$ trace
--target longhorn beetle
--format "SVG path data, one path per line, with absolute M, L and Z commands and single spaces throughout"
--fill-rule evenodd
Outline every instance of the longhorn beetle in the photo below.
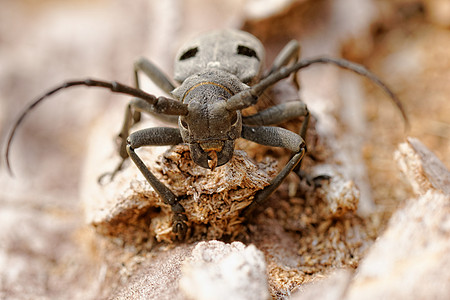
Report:
M 372 73 L 362 66 L 343 59 L 323 57 L 299 60 L 299 45 L 297 41 L 290 41 L 276 57 L 270 70 L 263 74 L 264 48 L 259 40 L 251 34 L 236 30 L 219 30 L 202 35 L 184 45 L 177 54 L 174 69 L 174 79 L 180 84 L 177 88 L 158 68 L 145 58 L 140 59 L 134 64 L 135 88 L 117 82 L 87 79 L 71 81 L 67 81 L 46 93 L 31 103 L 16 121 L 8 137 L 5 155 L 8 170 L 11 172 L 9 154 L 12 141 L 17 129 L 29 112 L 45 99 L 61 90 L 76 86 L 98 87 L 135 97 L 128 103 L 122 128 L 119 135 L 121 142 L 119 151 L 122 161 L 110 175 L 114 176 L 122 167 L 124 161 L 130 157 L 142 174 L 166 204 L 170 205 L 173 212 L 173 232 L 180 238 L 184 238 L 187 228 L 185 211 L 178 198 L 169 188 L 156 178 L 136 153 L 135 149 L 145 146 L 189 144 L 191 159 L 201 167 L 213 169 L 227 163 L 233 156 L 235 140 L 240 137 L 263 145 L 286 148 L 295 153 L 286 165 L 267 187 L 257 192 L 254 201 L 246 210 L 247 214 L 260 204 L 264 202 L 294 168 L 300 163 L 306 152 L 304 138 L 308 124 L 309 114 L 306 105 L 300 101 L 293 101 L 273 106 L 249 116 L 242 116 L 241 110 L 257 103 L 259 96 L 270 86 L 300 70 L 314 64 L 333 64 L 339 67 L 350 70 L 368 78 L 386 92 L 398 107 L 406 121 L 406 116 L 400 102 L 387 86 Z M 178 123 L 178 128 L 161 127 L 142 129 L 129 135 L 130 128 L 140 120 L 141 113 L 149 113 Z M 171 94 L 174 98 L 156 97 L 140 89 L 138 76 L 141 71 L 167 94 Z M 306 116 L 299 134 L 279 127 L 271 126 L 301 116 Z

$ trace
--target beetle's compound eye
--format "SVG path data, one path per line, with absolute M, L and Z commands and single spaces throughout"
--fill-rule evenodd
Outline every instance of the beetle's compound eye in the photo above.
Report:
M 182 120 L 180 122 L 182 127 L 187 130 L 188 130 L 188 126 L 189 127 L 186 121 Z
M 230 122 L 231 126 L 235 126 L 238 120 L 238 116 L 236 112 L 235 112 L 233 116 L 232 117 L 232 118 Z
M 256 53 L 256 51 L 248 47 L 242 45 L 238 45 L 237 50 L 237 54 L 242 55 L 249 57 L 255 57 L 259 62 L 259 59 Z
M 180 61 L 188 59 L 192 57 L 195 57 L 198 51 L 198 47 L 193 47 L 195 48 L 192 48 L 186 51 L 181 55 L 179 59 Z

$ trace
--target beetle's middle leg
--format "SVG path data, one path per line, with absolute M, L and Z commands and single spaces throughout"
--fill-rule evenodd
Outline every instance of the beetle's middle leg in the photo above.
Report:
M 124 163 L 128 157 L 128 154 L 126 149 L 127 145 L 127 140 L 131 127 L 139 121 L 141 112 L 153 111 L 155 109 L 149 103 L 141 99 L 137 98 L 133 98 L 126 107 L 125 111 L 124 120 L 122 124 L 122 127 L 117 137 L 119 145 L 118 147 L 118 151 L 121 158 L 121 161 L 113 171 L 101 175 L 97 181 L 102 182 L 103 178 L 109 176 L 112 181 L 115 175 L 122 169 Z
M 162 90 L 169 96 L 175 88 L 174 84 L 170 80 L 164 73 L 164 72 L 146 58 L 142 57 L 135 61 L 134 66 L 134 72 L 135 86 L 140 89 L 139 72 L 143 72 L 146 76 Z M 155 117 L 159 119 L 176 125 L 178 120 L 177 116 L 167 115 L 155 113 L 154 111 L 146 111 Z M 136 117 L 140 118 L 140 114 L 139 117 L 137 114 L 133 117 L 136 119 Z
M 178 119 L 178 115 L 171 115 L 161 114 L 156 111 L 154 106 L 143 100 L 138 98 L 133 98 L 129 103 L 125 110 L 124 120 L 122 124 L 122 127 L 118 136 L 119 140 L 119 154 L 122 159 L 115 169 L 111 172 L 104 174 L 99 177 L 99 182 L 108 175 L 112 181 L 117 172 L 121 170 L 125 161 L 129 157 L 126 149 L 127 145 L 127 140 L 131 127 L 140 121 L 142 112 L 148 113 L 164 121 L 176 124 Z M 135 87 L 140 89 L 139 72 L 142 72 L 160 88 L 166 93 L 169 94 L 175 87 L 164 73 L 155 65 L 145 58 L 141 56 L 134 64 L 134 71 Z
M 170 205 L 173 213 L 173 231 L 181 239 L 183 239 L 187 230 L 187 218 L 183 206 L 179 203 L 179 199 L 170 189 L 154 176 L 154 174 L 147 168 L 145 164 L 136 153 L 135 149 L 144 146 L 167 145 L 174 145 L 182 143 L 182 138 L 178 128 L 160 127 L 150 128 L 137 131 L 131 134 L 127 140 L 126 151 L 146 179 L 162 199 L 164 203 Z
M 264 78 L 277 71 L 291 62 L 296 63 L 299 59 L 301 50 L 300 45 L 297 40 L 291 40 L 279 53 L 274 60 L 271 69 L 261 78 Z M 300 86 L 296 74 L 293 77 L 293 83 L 298 90 Z

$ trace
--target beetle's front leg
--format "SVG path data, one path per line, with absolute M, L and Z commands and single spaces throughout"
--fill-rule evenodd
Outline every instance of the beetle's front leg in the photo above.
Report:
M 295 153 L 286 165 L 274 179 L 270 183 L 270 184 L 263 189 L 257 192 L 254 197 L 254 201 L 241 213 L 248 217 L 258 206 L 262 206 L 267 200 L 270 195 L 274 192 L 293 169 L 300 163 L 306 152 L 306 144 L 301 136 L 293 132 L 283 128 L 277 127 L 270 127 L 260 126 L 256 127 L 243 125 L 242 137 L 246 139 L 263 145 L 270 146 L 287 148 Z
M 126 149 L 129 156 L 149 183 L 163 200 L 163 202 L 171 206 L 172 212 L 174 213 L 173 220 L 173 227 L 172 229 L 179 239 L 184 239 L 187 231 L 186 217 L 184 208 L 179 202 L 179 198 L 150 171 L 145 164 L 136 153 L 135 149 L 143 146 L 166 145 L 175 145 L 181 143 L 182 139 L 178 128 L 159 127 L 155 128 L 150 128 L 137 131 L 130 135 L 127 141 L 128 143 Z

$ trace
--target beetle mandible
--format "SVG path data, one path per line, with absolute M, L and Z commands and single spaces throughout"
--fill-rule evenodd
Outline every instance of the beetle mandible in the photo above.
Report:
M 61 90 L 76 86 L 100 87 L 109 89 L 113 92 L 133 96 L 126 109 L 123 125 L 119 135 L 120 139 L 119 154 L 122 158 L 121 162 L 111 174 L 112 178 L 121 169 L 124 162 L 129 156 L 146 179 L 166 204 L 171 206 L 173 213 L 173 232 L 183 239 L 187 230 L 187 218 L 184 209 L 176 195 L 165 185 L 155 177 L 136 153 L 135 149 L 145 146 L 189 144 L 191 159 L 201 167 L 213 169 L 227 163 L 233 156 L 235 139 L 243 138 L 263 145 L 286 148 L 294 153 L 288 162 L 268 186 L 256 193 L 254 201 L 246 210 L 247 214 L 267 199 L 293 169 L 300 163 L 306 152 L 304 138 L 308 124 L 309 113 L 305 104 L 300 101 L 293 101 L 273 106 L 249 116 L 242 116 L 241 110 L 257 103 L 259 96 L 270 86 L 302 69 L 314 64 L 330 63 L 342 68 L 350 70 L 368 78 L 385 91 L 399 108 L 406 121 L 406 115 L 399 100 L 385 84 L 363 66 L 343 59 L 323 57 L 299 60 L 299 43 L 294 40 L 288 43 L 276 57 L 269 71 L 263 73 L 264 48 L 257 38 L 246 32 L 228 29 L 215 31 L 204 34 L 182 46 L 176 57 L 174 78 L 180 85 L 176 87 L 168 77 L 147 59 L 141 58 L 134 63 L 135 87 L 128 86 L 117 82 L 88 79 L 67 81 L 46 93 L 31 103 L 17 119 L 8 137 L 5 155 L 7 166 L 11 172 L 9 160 L 10 147 L 16 130 L 30 111 L 48 97 Z M 178 124 L 178 128 L 168 127 L 145 128 L 130 134 L 130 128 L 140 120 L 141 113 L 148 113 Z M 141 90 L 139 86 L 139 75 L 141 71 L 165 92 L 175 98 L 156 97 Z M 305 116 L 300 132 L 296 133 L 280 127 L 272 126 L 300 116 Z

